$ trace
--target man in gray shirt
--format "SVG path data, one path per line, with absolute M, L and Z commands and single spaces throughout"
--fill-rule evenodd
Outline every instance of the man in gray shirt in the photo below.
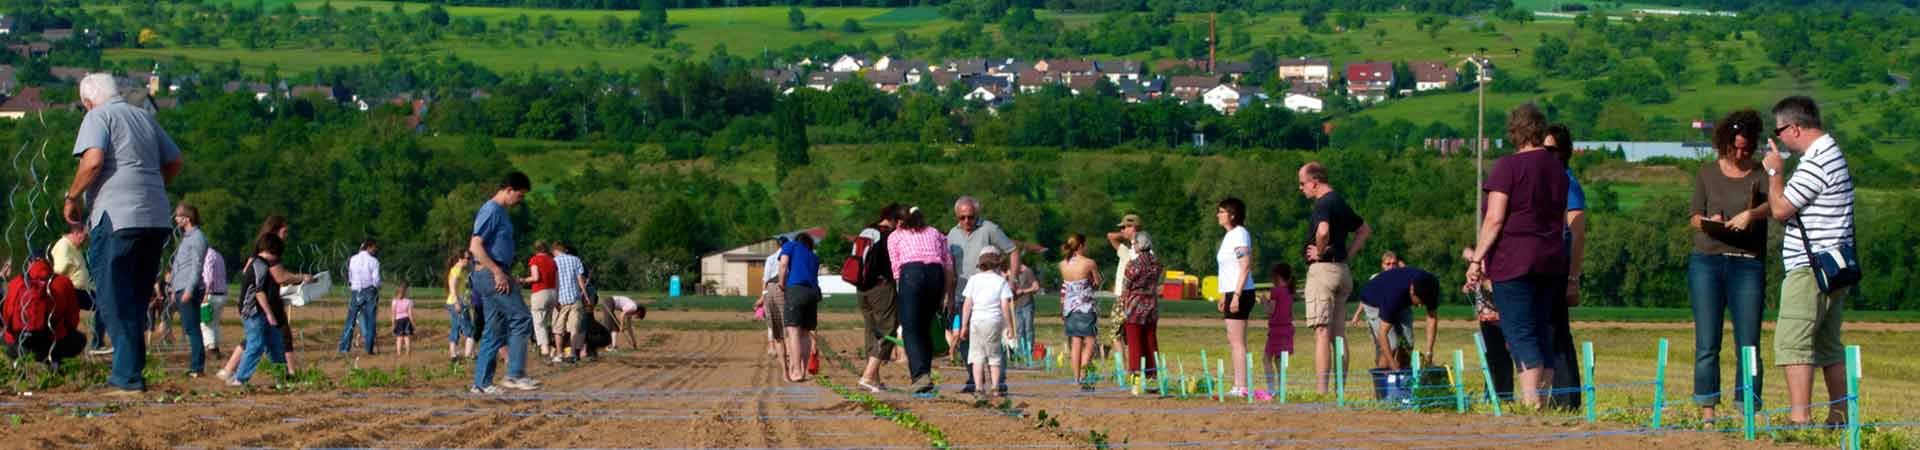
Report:
M 199 332 L 200 306 L 206 294 L 202 277 L 202 272 L 208 247 L 205 235 L 200 228 L 201 223 L 197 208 L 189 204 L 182 203 L 174 210 L 173 221 L 182 234 L 170 265 L 172 276 L 168 292 L 178 310 L 180 325 L 190 344 L 190 366 L 186 374 L 189 378 L 198 378 L 203 374 L 205 358 L 202 337 Z
M 72 225 L 89 224 L 91 240 L 89 270 L 96 282 L 96 308 L 109 321 L 108 331 L 115 348 L 109 382 L 115 396 L 138 395 L 144 391 L 146 304 L 161 262 L 163 248 L 169 235 L 169 204 L 164 187 L 182 170 L 182 153 L 149 112 L 129 105 L 119 96 L 112 75 L 97 72 L 82 79 L 79 88 L 82 106 L 88 111 L 79 128 L 72 154 L 79 159 L 71 186 L 64 196 L 63 217 Z
M 978 273 L 978 258 L 982 248 L 989 246 L 999 249 L 1001 253 L 1009 255 L 1009 267 L 1020 267 L 1020 252 L 998 225 L 980 217 L 981 208 L 977 200 L 969 196 L 963 196 L 956 201 L 954 208 L 957 224 L 947 235 L 949 250 L 952 254 L 956 272 L 955 285 L 948 291 L 954 293 L 947 310 L 957 315 L 964 302 L 960 294 L 965 291 L 967 278 Z M 969 368 L 967 381 L 961 393 L 975 392 L 975 384 Z M 1006 390 L 1003 364 L 1001 371 L 999 391 L 1004 394 Z M 965 360 L 967 351 L 966 345 L 959 345 L 954 350 Z

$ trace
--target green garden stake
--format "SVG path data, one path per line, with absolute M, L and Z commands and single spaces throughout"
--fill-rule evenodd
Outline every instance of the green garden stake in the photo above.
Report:
M 1583 376 L 1583 383 L 1582 390 L 1584 399 L 1587 424 L 1593 424 L 1597 421 L 1596 398 L 1596 391 L 1594 385 L 1595 360 L 1593 344 L 1591 341 L 1584 341 L 1582 346 L 1583 350 L 1582 360 Z
M 1346 354 L 1344 342 L 1344 337 L 1335 337 L 1335 357 L 1333 363 L 1336 374 L 1336 378 L 1334 383 L 1336 387 L 1337 405 L 1341 407 L 1345 407 L 1345 391 L 1344 387 L 1345 377 L 1345 366 Z
M 1140 371 L 1138 375 L 1141 378 L 1134 380 L 1136 396 L 1140 392 L 1144 390 L 1146 370 L 1147 365 L 1146 362 L 1146 356 L 1143 355 L 1139 360 Z
M 1288 383 L 1287 378 L 1290 356 L 1290 352 L 1281 352 L 1280 359 L 1278 382 L 1278 390 L 1276 397 L 1279 403 L 1284 404 L 1287 402 L 1287 395 Z
M 1741 380 L 1742 410 L 1744 419 L 1743 430 L 1743 436 L 1745 440 L 1751 441 L 1757 439 L 1757 425 L 1755 421 L 1754 394 L 1752 387 L 1756 370 L 1757 349 L 1753 346 L 1741 346 L 1739 374 Z
M 1661 428 L 1665 399 L 1665 378 L 1668 359 L 1669 341 L 1663 337 L 1659 342 L 1658 348 L 1653 410 L 1651 418 L 1651 428 L 1656 430 Z
M 1153 371 L 1154 378 L 1157 382 L 1158 388 L 1157 395 L 1163 397 L 1167 395 L 1166 390 L 1166 376 L 1162 374 L 1165 363 L 1161 354 L 1157 350 L 1153 356 L 1155 363 Z
M 1247 390 L 1246 401 L 1250 404 L 1254 403 L 1255 395 L 1253 395 L 1254 380 L 1252 375 L 1254 358 L 1252 352 L 1248 352 L 1246 358 L 1247 368 L 1244 373 L 1245 374 Z
M 1420 381 L 1421 373 L 1421 353 L 1418 351 L 1412 351 L 1410 357 L 1412 371 L 1411 376 L 1412 391 L 1417 400 L 1419 390 L 1421 385 Z
M 1201 361 L 1201 372 L 1198 376 L 1199 380 L 1206 385 L 1206 394 L 1209 398 L 1215 395 L 1217 388 L 1217 383 L 1212 382 L 1212 369 L 1211 364 L 1208 360 L 1204 358 L 1204 349 L 1203 351 L 1203 357 Z
M 1847 406 L 1847 450 L 1858 450 L 1862 447 L 1861 438 L 1860 402 L 1859 381 L 1862 376 L 1860 348 L 1857 344 L 1846 348 L 1847 391 L 1848 395 Z
M 1497 417 L 1502 416 L 1501 400 L 1491 374 L 1492 370 L 1488 362 L 1486 350 L 1486 343 L 1482 333 L 1476 332 L 1474 335 L 1474 339 L 1481 364 L 1483 379 L 1489 401 L 1492 406 L 1493 414 Z
M 1465 413 L 1467 409 L 1466 395 L 1464 391 L 1465 365 L 1464 367 L 1464 351 L 1456 349 L 1453 360 L 1453 366 L 1450 370 L 1450 376 L 1452 377 L 1456 403 L 1456 413 Z
M 1229 371 L 1223 359 L 1217 359 L 1218 373 L 1216 380 L 1227 380 L 1229 376 Z M 1216 399 L 1218 403 L 1224 403 L 1226 395 L 1228 395 L 1227 391 L 1215 389 L 1219 394 Z M 1220 383 L 1220 381 L 1216 381 L 1216 383 Z
M 1187 400 L 1187 394 L 1190 394 L 1190 388 L 1187 388 L 1187 362 L 1182 362 L 1176 357 L 1172 364 L 1181 369 L 1181 391 L 1181 400 Z

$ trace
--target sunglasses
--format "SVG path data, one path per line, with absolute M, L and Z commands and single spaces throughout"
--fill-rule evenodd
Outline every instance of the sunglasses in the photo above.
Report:
M 1794 125 L 1789 124 L 1787 125 L 1782 125 L 1778 127 L 1773 130 L 1773 136 L 1780 136 L 1785 130 L 1794 126 Z

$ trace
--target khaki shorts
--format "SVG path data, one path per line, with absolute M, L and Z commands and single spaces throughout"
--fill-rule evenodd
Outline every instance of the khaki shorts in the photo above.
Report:
M 1841 340 L 1841 326 L 1845 300 L 1850 289 L 1844 289 L 1828 294 L 1821 294 L 1811 269 L 1801 268 L 1787 273 L 1782 283 L 1779 312 L 1774 339 L 1777 365 L 1811 365 L 1823 367 L 1844 362 L 1844 346 Z
M 1005 322 L 1001 320 L 985 319 L 987 320 L 977 320 L 971 323 L 969 329 L 967 358 L 970 365 L 980 365 L 997 366 L 1002 365 L 1003 359 L 1002 355 L 1004 327 Z
M 1336 331 L 1340 330 L 1347 300 L 1351 295 L 1353 288 L 1353 281 L 1347 265 L 1343 263 L 1313 263 L 1309 267 L 1304 288 L 1304 295 L 1306 306 L 1306 321 L 1308 327 L 1335 326 Z
M 553 328 L 555 332 L 572 334 L 578 332 L 582 312 L 581 303 L 575 303 L 573 304 L 556 304 L 553 319 Z

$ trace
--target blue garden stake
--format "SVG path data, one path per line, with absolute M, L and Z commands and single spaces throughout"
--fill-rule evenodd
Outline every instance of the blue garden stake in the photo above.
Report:
M 1466 395 L 1464 391 L 1465 365 L 1464 367 L 1464 351 L 1456 349 L 1453 360 L 1453 366 L 1450 370 L 1450 375 L 1453 381 L 1453 387 L 1455 395 L 1457 413 L 1465 413 L 1467 409 Z
M 1756 370 L 1757 350 L 1754 346 L 1742 346 L 1740 358 L 1740 380 L 1742 400 L 1742 410 L 1744 419 L 1743 430 L 1744 439 L 1751 441 L 1757 438 L 1757 425 L 1755 421 L 1755 393 L 1752 387 Z
M 1593 345 L 1592 341 L 1585 341 L 1582 346 L 1583 352 L 1582 358 L 1583 378 L 1582 392 L 1585 401 L 1586 419 L 1589 424 L 1595 423 L 1597 419 L 1596 400 L 1596 391 L 1594 386 L 1595 358 Z
M 1481 333 L 1475 332 L 1474 338 L 1481 365 L 1483 378 L 1488 398 L 1492 408 L 1493 414 L 1497 417 L 1502 415 L 1501 399 L 1493 381 L 1492 370 L 1488 362 L 1484 337 Z
M 1345 407 L 1345 391 L 1344 387 L 1345 377 L 1345 366 L 1346 354 L 1344 342 L 1344 337 L 1335 337 L 1335 349 L 1334 368 L 1336 373 L 1335 384 L 1337 392 L 1337 405 L 1341 407 Z
M 1669 341 L 1663 337 L 1659 342 L 1658 348 L 1653 410 L 1651 418 L 1651 428 L 1656 430 L 1661 428 L 1665 400 L 1664 395 L 1666 367 L 1668 360 Z
M 1860 402 L 1859 381 L 1862 376 L 1860 350 L 1859 345 L 1846 346 L 1847 397 L 1847 450 L 1858 450 L 1862 447 L 1861 438 Z
M 1278 382 L 1278 390 L 1276 397 L 1279 403 L 1285 404 L 1287 401 L 1287 392 L 1288 386 L 1287 375 L 1290 357 L 1290 352 L 1282 352 L 1280 358 Z

